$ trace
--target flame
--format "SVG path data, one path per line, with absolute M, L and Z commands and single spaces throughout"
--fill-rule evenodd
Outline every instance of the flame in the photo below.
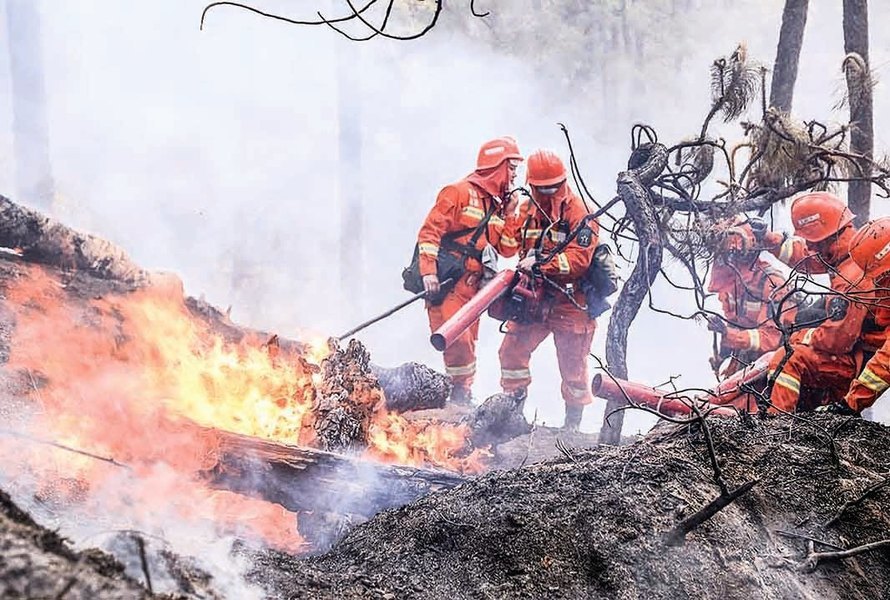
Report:
M 179 489 L 166 488 L 153 499 L 148 489 L 137 502 L 169 502 L 170 497 L 188 498 L 179 513 L 197 519 L 211 519 L 230 530 L 248 531 L 278 547 L 292 550 L 305 544 L 296 531 L 296 516 L 277 505 L 208 489 L 198 482 L 199 474 L 215 466 L 217 452 L 215 435 L 193 424 L 296 445 L 312 446 L 316 442 L 313 427 L 315 402 L 321 376 L 317 367 L 330 351 L 323 340 L 314 340 L 299 355 L 266 347 L 263 340 L 252 338 L 230 340 L 188 309 L 180 293 L 157 286 L 122 295 L 107 295 L 84 303 L 65 290 L 65 284 L 39 267 L 33 267 L 6 290 L 7 308 L 14 313 L 15 327 L 7 367 L 27 373 L 36 410 L 30 429 L 57 443 L 115 459 L 118 465 L 77 454 L 46 450 L 32 453 L 31 465 L 42 465 L 47 473 L 65 473 L 97 490 L 119 476 L 120 464 L 126 465 L 138 476 L 144 476 L 162 463 L 178 474 Z M 467 472 L 482 471 L 485 452 L 477 450 L 465 457 L 467 428 L 458 425 L 413 422 L 382 409 L 380 388 L 356 390 L 372 411 L 367 458 L 410 465 L 430 464 Z

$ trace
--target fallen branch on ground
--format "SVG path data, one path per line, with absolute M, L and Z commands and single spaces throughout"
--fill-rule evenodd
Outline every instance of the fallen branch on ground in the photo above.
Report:
M 806 558 L 802 562 L 797 565 L 797 569 L 803 572 L 813 572 L 821 562 L 848 558 L 871 551 L 880 549 L 886 547 L 890 547 L 890 538 L 881 540 L 858 546 L 846 550 L 831 552 L 810 552 Z
M 753 479 L 726 493 L 722 493 L 714 500 L 697 512 L 679 523 L 665 535 L 665 543 L 670 546 L 682 545 L 685 541 L 685 536 L 733 502 L 748 492 L 758 483 L 760 479 Z
M 849 500 L 842 505 L 835 515 L 826 521 L 820 526 L 823 528 L 827 528 L 831 526 L 839 520 L 849 508 L 860 504 L 870 496 L 890 484 L 890 477 L 878 482 L 869 487 L 855 499 Z

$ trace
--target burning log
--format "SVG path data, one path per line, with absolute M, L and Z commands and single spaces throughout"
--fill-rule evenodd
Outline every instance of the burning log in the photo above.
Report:
M 369 517 L 384 509 L 401 506 L 431 492 L 454 487 L 464 481 L 461 476 L 443 471 L 383 465 L 319 450 L 293 446 L 222 431 L 213 431 L 219 440 L 217 465 L 206 474 L 212 486 L 275 502 L 292 511 L 320 511 Z
M 314 427 L 321 448 L 330 451 L 352 451 L 365 447 L 375 407 L 383 401 L 383 392 L 370 371 L 370 355 L 361 343 L 353 338 L 344 351 L 334 347 L 334 352 L 321 363 L 323 376 L 316 400 L 316 417 Z

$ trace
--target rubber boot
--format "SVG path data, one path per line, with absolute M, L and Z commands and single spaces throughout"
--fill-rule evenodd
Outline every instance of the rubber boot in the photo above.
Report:
M 578 432 L 583 414 L 584 406 L 566 406 L 565 413 L 565 419 L 563 429 L 570 432 Z

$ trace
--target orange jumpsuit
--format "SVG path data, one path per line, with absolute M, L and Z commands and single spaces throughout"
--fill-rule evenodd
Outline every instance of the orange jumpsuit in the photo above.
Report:
M 721 340 L 721 356 L 731 354 L 732 358 L 721 375 L 727 377 L 740 370 L 767 352 L 777 349 L 781 343 L 781 333 L 775 325 L 770 308 L 770 301 L 779 299 L 773 293 L 784 285 L 785 278 L 780 272 L 767 262 L 759 258 L 750 266 L 746 265 L 737 270 L 728 265 L 715 263 L 710 280 L 709 291 L 718 294 L 727 323 L 726 331 Z M 783 320 L 789 317 L 785 314 Z
M 878 398 L 890 387 L 890 340 L 888 336 L 890 328 L 890 294 L 883 290 L 876 292 L 878 297 L 870 309 L 870 313 L 865 330 L 862 336 L 862 343 L 866 352 L 876 351 L 868 361 L 858 377 L 852 381 L 844 399 L 848 406 L 859 412 L 873 405 Z M 886 288 L 889 283 L 885 280 L 876 284 L 876 288 Z
M 442 189 L 418 233 L 419 267 L 421 276 L 437 273 L 437 258 L 440 252 L 448 251 L 441 248 L 442 237 L 447 233 L 478 226 L 494 201 L 483 189 L 465 178 Z M 427 306 L 430 327 L 434 332 L 478 291 L 482 269 L 481 263 L 475 258 L 467 257 L 465 261 L 466 272 L 446 295 L 440 304 Z M 450 375 L 455 386 L 470 388 L 476 372 L 475 348 L 479 325 L 478 320 L 443 352 L 446 373 Z M 504 235 L 505 220 L 503 206 L 499 205 L 491 216 L 482 235 L 478 239 L 475 246 L 480 251 L 489 243 L 503 255 L 509 257 L 517 252 L 518 244 L 515 238 Z M 472 233 L 457 238 L 457 243 L 469 243 Z
M 837 400 L 844 396 L 861 365 L 861 352 L 855 352 L 869 308 L 863 303 L 850 302 L 844 317 L 837 321 L 827 320 L 815 327 L 799 330 L 791 336 L 792 353 L 775 380 L 770 399 L 775 409 L 790 412 L 798 408 L 809 410 Z M 864 279 L 863 271 L 847 255 L 830 275 L 831 289 L 841 293 L 861 293 L 871 287 Z M 790 239 L 785 242 L 777 253 L 781 261 L 812 273 L 826 271 L 825 266 L 817 260 L 807 258 L 809 252 L 804 241 L 799 239 Z M 776 372 L 786 353 L 781 347 L 772 358 L 769 368 L 770 377 Z
M 547 305 L 543 321 L 529 323 L 509 322 L 499 353 L 501 368 L 501 386 L 506 393 L 527 387 L 531 381 L 529 362 L 532 353 L 549 334 L 553 333 L 561 379 L 561 394 L 567 406 L 583 406 L 592 403 L 587 361 L 596 325 L 583 308 L 578 308 L 564 293 L 548 285 L 548 291 L 544 301 Z M 546 209 L 550 217 L 558 225 L 548 228 L 550 221 L 530 202 L 521 205 L 515 223 L 517 230 L 513 233 L 519 244 L 520 257 L 525 257 L 531 249 L 538 248 L 546 254 L 569 232 L 573 230 L 588 213 L 581 199 L 565 184 L 551 199 L 550 205 Z M 597 244 L 599 225 L 594 221 L 588 221 L 592 234 L 584 239 L 585 247 L 579 244 L 580 235 L 549 261 L 540 265 L 540 273 L 563 287 L 572 284 L 574 291 L 573 298 L 580 307 L 585 307 L 584 295 L 580 290 L 580 280 L 588 269 Z

